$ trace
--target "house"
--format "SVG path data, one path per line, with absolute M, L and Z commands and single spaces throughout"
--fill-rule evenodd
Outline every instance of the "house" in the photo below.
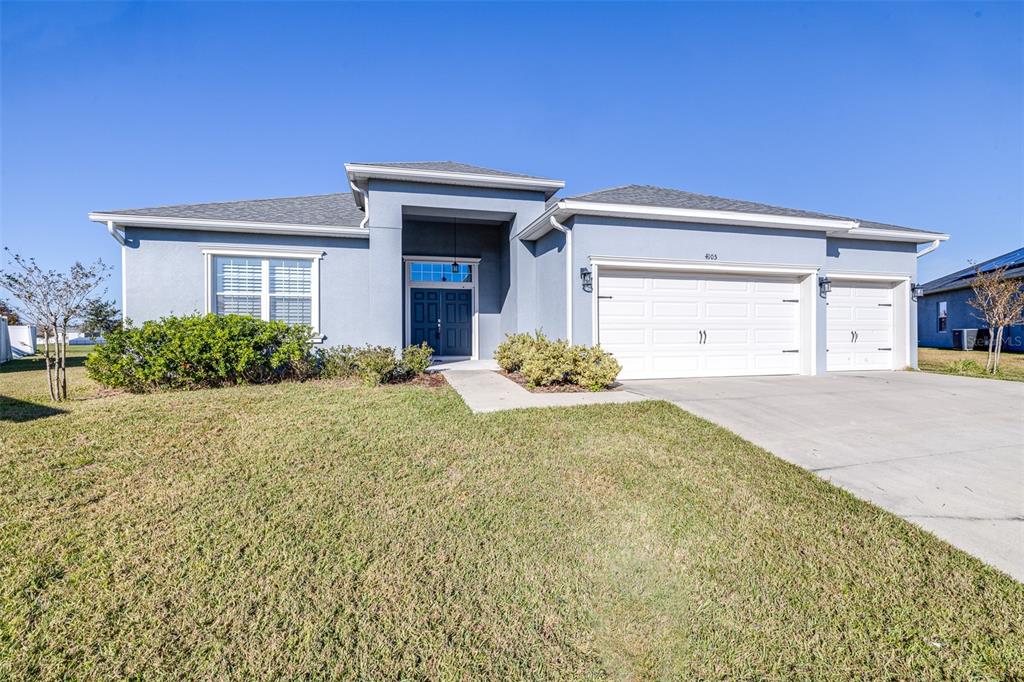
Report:
M 1020 248 L 979 264 L 955 272 L 922 285 L 923 295 L 917 300 L 918 316 L 918 335 L 920 345 L 939 348 L 964 348 L 964 330 L 984 330 L 986 325 L 978 311 L 969 304 L 974 295 L 971 285 L 977 271 L 987 272 L 1006 266 L 1008 277 L 1024 278 L 1024 248 Z M 1003 350 L 1024 352 L 1024 325 L 1015 325 L 1004 329 Z M 968 346 L 987 346 L 987 332 L 976 335 L 968 331 L 966 335 Z M 972 337 L 977 338 L 977 344 L 969 343 Z
M 916 306 L 910 305 L 918 258 L 948 237 L 941 233 L 651 186 L 629 185 L 561 198 L 564 181 L 450 162 L 345 164 L 350 193 L 94 212 L 89 219 L 103 224 L 122 247 L 124 315 L 137 323 L 165 315 L 198 312 L 241 313 L 311 325 L 322 344 L 381 344 L 395 347 L 427 341 L 442 358 L 489 358 L 505 334 L 537 330 L 577 343 L 602 345 L 623 363 L 622 378 L 821 373 L 835 370 L 894 369 L 916 364 Z

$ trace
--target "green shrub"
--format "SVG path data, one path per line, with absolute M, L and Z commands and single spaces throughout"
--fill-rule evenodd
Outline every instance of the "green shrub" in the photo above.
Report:
M 535 343 L 523 362 L 520 371 L 526 379 L 530 387 L 545 386 L 569 381 L 575 367 L 575 350 L 564 341 L 545 341 Z
M 549 343 L 548 339 L 538 330 L 534 335 L 524 333 L 507 335 L 505 339 L 495 350 L 494 358 L 500 367 L 507 372 L 516 372 L 520 370 L 524 362 L 537 346 Z
M 358 375 L 366 386 L 374 386 L 389 382 L 394 378 L 398 369 L 398 363 L 394 349 L 390 347 L 368 345 L 356 350 L 354 354 L 354 361 Z
M 962 359 L 951 362 L 948 367 L 950 373 L 962 375 L 970 375 L 981 374 L 985 372 L 984 368 L 973 360 L 967 359 Z
M 400 363 L 398 371 L 403 377 L 410 378 L 424 374 L 431 363 L 432 355 L 434 351 L 425 341 L 418 345 L 412 345 L 408 346 L 403 349 Z
M 358 371 L 355 360 L 356 349 L 348 345 L 318 349 L 316 354 L 320 377 L 327 379 L 349 378 L 357 375 Z
M 87 374 L 102 385 L 138 392 L 156 389 L 188 389 L 307 378 L 315 373 L 316 368 L 311 351 L 311 330 L 304 326 L 294 326 L 281 322 L 267 322 L 247 316 L 211 314 L 164 318 L 144 323 L 141 327 L 117 328 L 107 335 L 106 343 L 98 347 L 86 360 Z
M 495 358 L 501 368 L 507 372 L 520 372 L 531 387 L 545 386 L 562 383 L 576 384 L 593 391 L 599 391 L 613 384 L 622 368 L 613 356 L 599 348 L 580 345 L 570 345 L 563 340 L 552 341 L 538 331 L 534 335 L 524 334 L 510 334 L 496 349 Z
M 599 347 L 573 346 L 575 363 L 570 381 L 592 391 L 599 391 L 613 384 L 621 370 L 621 366 L 613 355 L 603 350 Z

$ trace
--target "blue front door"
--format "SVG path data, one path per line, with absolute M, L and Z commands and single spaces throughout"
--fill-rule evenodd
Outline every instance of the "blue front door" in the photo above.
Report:
M 425 342 L 432 347 L 438 356 L 470 356 L 472 352 L 472 291 L 468 289 L 422 288 L 410 289 L 410 326 L 411 344 L 416 345 Z

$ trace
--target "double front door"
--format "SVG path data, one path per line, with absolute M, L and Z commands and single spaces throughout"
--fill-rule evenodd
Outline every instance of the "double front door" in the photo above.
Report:
M 417 288 L 410 289 L 410 328 L 411 344 L 416 345 L 425 342 L 432 347 L 436 356 L 470 356 L 472 352 L 472 291 L 468 289 L 436 288 Z

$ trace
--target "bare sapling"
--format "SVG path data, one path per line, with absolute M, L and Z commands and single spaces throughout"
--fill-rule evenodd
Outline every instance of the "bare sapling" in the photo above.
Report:
M 34 322 L 44 338 L 44 356 L 50 398 L 55 401 L 67 400 L 68 391 L 66 367 L 67 349 L 70 326 L 85 313 L 90 296 L 109 275 L 110 268 L 99 260 L 87 266 L 77 261 L 68 272 L 42 269 L 34 259 L 15 254 L 4 248 L 8 255 L 8 265 L 0 274 L 0 288 L 6 289 L 21 304 L 26 317 Z

